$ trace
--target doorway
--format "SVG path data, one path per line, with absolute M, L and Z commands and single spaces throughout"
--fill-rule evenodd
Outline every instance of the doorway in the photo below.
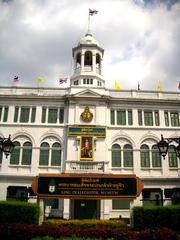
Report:
M 72 210 L 73 215 L 72 218 L 77 219 L 99 219 L 100 217 L 100 200 L 88 200 L 74 199 L 76 200 L 72 200 L 72 204 L 73 212 Z

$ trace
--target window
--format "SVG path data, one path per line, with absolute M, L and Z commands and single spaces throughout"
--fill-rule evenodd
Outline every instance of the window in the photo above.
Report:
M 33 123 L 35 122 L 36 112 L 36 107 L 20 107 L 16 106 L 14 112 L 14 122 L 28 123 L 29 122 Z
M 141 163 L 141 167 L 146 168 L 148 167 L 149 169 L 150 165 L 150 159 L 149 148 L 148 146 L 144 144 L 144 145 L 141 146 L 140 153 Z
M 144 124 L 147 126 L 153 126 L 153 115 L 151 111 L 144 111 Z
M 86 53 L 85 51 L 84 65 L 92 65 L 92 52 L 88 51 Z
M 126 144 L 125 146 L 124 144 L 123 155 L 124 163 L 124 167 L 133 167 L 133 155 L 132 146 L 130 144 Z
M 159 116 L 159 112 L 157 111 L 154 112 L 155 118 L 155 125 L 158 126 L 160 125 Z
M 112 147 L 112 167 L 121 167 L 121 149 L 119 145 L 118 144 L 114 144 Z
M 27 187 L 19 186 L 8 186 L 7 191 L 7 200 L 25 201 L 29 200 L 28 199 L 28 191 Z
M 143 189 L 142 193 L 143 199 L 143 204 L 144 206 L 149 205 L 153 205 L 158 206 L 163 205 L 163 197 L 162 190 L 160 188 L 148 189 L 144 188 L 146 189 Z
M 7 122 L 8 117 L 9 107 L 5 106 L 0 106 L 0 121 Z
M 48 142 L 45 142 L 41 143 L 40 147 L 40 151 L 39 164 L 41 166 L 61 166 L 61 147 L 60 143 L 53 141 L 53 143 L 46 141 Z
M 43 165 L 47 166 L 49 161 L 49 144 L 45 142 L 41 144 L 40 149 L 40 154 L 39 165 Z
M 30 107 L 29 109 L 29 107 L 21 107 L 20 120 L 20 122 L 28 122 L 29 118 Z
M 1 151 L 0 151 L 0 166 L 2 163 L 3 152 Z
M 139 126 L 142 126 L 142 111 L 140 110 L 138 110 L 138 122 Z
M 112 200 L 112 209 L 114 210 L 129 209 L 130 209 L 130 200 Z
M 161 167 L 161 154 L 160 156 L 159 151 L 157 145 L 153 145 L 152 148 L 152 167 Z
M 44 123 L 63 123 L 64 121 L 64 108 L 48 107 L 50 108 L 43 107 L 42 110 L 41 122 Z
M 111 125 L 114 125 L 115 123 L 115 112 L 116 111 L 112 110 L 110 112 L 111 121 Z
M 51 166 L 60 166 L 61 164 L 61 145 L 58 143 L 54 143 L 52 146 L 52 153 L 51 162 Z
M 167 111 L 164 112 L 165 125 L 168 126 L 169 126 L 169 115 Z
M 128 125 L 132 125 L 133 123 L 132 110 L 128 110 Z
M 169 167 L 172 167 L 173 168 L 178 166 L 177 157 L 175 150 L 173 145 L 170 145 L 168 149 L 168 153 L 169 163 Z
M 170 113 L 171 125 L 174 126 L 179 126 L 179 113 L 177 112 L 172 112 Z
M 32 151 L 32 144 L 30 142 L 26 142 L 23 144 L 22 159 L 22 165 L 31 165 Z
M 122 110 L 123 111 L 118 110 L 117 113 L 117 125 L 126 125 L 126 111 Z
M 15 146 L 14 150 L 11 155 L 10 158 L 10 165 L 31 165 L 32 153 L 32 146 L 31 142 L 27 141 L 26 142 L 24 138 L 21 143 L 17 141 L 15 142 Z

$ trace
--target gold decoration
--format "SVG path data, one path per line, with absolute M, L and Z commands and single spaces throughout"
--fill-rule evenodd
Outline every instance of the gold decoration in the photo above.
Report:
M 93 117 L 93 115 L 90 111 L 88 106 L 86 106 L 84 110 L 81 114 L 81 118 L 84 122 L 88 122 L 92 121 Z

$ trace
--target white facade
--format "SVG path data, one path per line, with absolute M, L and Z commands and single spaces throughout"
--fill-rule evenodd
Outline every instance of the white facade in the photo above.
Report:
M 88 173 L 135 174 L 142 179 L 144 186 L 143 194 L 134 201 L 95 200 L 88 205 L 88 201 L 64 199 L 57 200 L 51 210 L 51 215 L 66 218 L 85 218 L 91 217 L 105 219 L 123 217 L 129 217 L 131 206 L 140 205 L 148 201 L 152 204 L 167 204 L 166 200 L 170 200 L 174 189 L 180 188 L 180 163 L 173 153 L 168 154 L 165 160 L 159 158 L 153 148 L 160 139 L 162 133 L 164 137 L 180 137 L 180 93 L 174 92 L 137 91 L 137 90 L 122 91 L 106 89 L 101 69 L 104 51 L 89 32 L 81 39 L 77 47 L 73 48 L 74 72 L 71 78 L 71 84 L 69 88 L 36 88 L 14 87 L 0 87 L 0 137 L 8 137 L 11 133 L 11 139 L 19 144 L 19 149 L 6 159 L 4 154 L 0 163 L 0 199 L 5 200 L 9 198 L 26 199 L 26 189 L 30 187 L 34 177 L 41 173 Z M 68 127 L 79 127 L 104 127 L 106 131 L 106 138 L 94 137 L 94 155 L 91 161 L 80 160 L 80 136 L 72 137 L 67 136 Z M 87 106 L 93 117 L 90 121 L 84 121 L 81 116 Z M 94 209 L 96 215 L 86 214 L 86 205 Z M 41 148 L 46 155 L 48 146 L 49 156 L 40 156 Z M 37 198 L 28 193 L 30 200 Z M 81 216 L 77 214 L 77 210 L 84 212 Z M 46 205 L 53 204 L 47 201 Z

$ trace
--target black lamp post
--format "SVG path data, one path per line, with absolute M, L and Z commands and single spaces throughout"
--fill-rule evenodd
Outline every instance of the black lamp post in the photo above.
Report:
M 10 134 L 8 138 L 1 138 L 0 136 L 0 151 L 4 152 L 4 154 L 6 155 L 6 159 L 8 155 L 11 154 L 14 149 L 15 145 L 11 140 L 10 138 Z
M 169 145 L 171 142 L 175 142 L 179 145 L 175 146 L 174 147 L 175 151 L 178 158 L 180 159 L 180 137 L 168 138 L 164 138 L 162 134 L 161 137 L 161 141 L 157 143 L 157 146 L 159 150 L 161 157 L 162 155 L 165 160 L 165 155 L 166 157 L 168 151 Z

